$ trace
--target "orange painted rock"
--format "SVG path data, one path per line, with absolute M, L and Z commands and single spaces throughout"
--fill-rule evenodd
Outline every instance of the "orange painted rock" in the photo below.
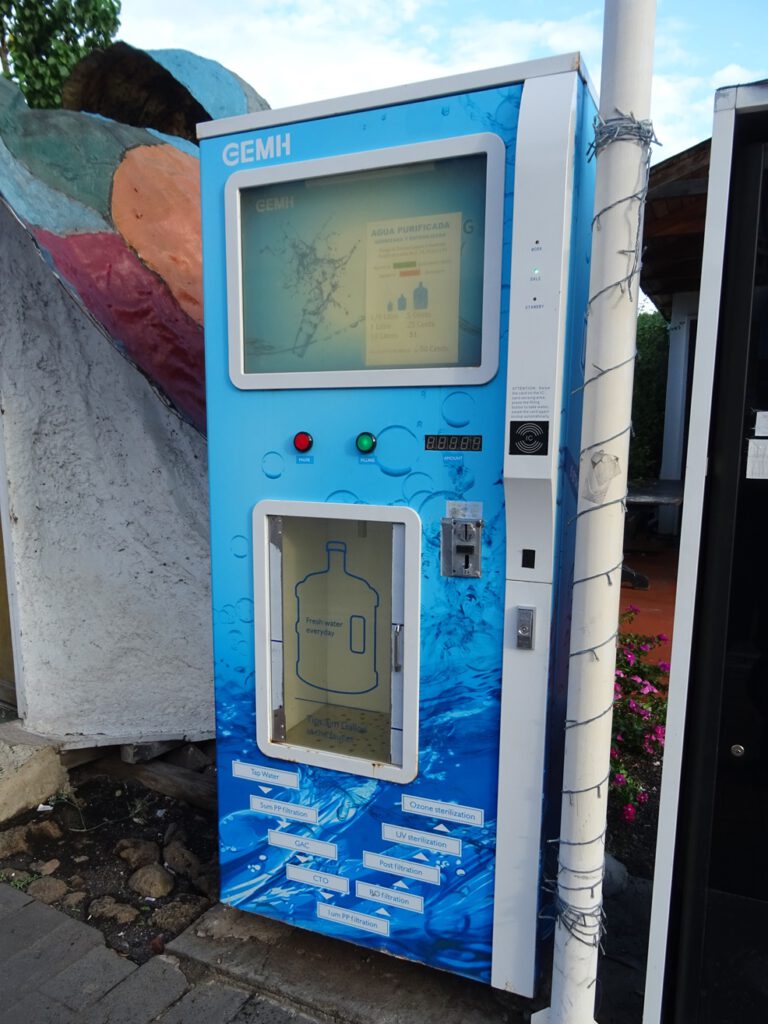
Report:
M 157 273 L 163 280 L 183 310 L 196 322 L 202 323 L 202 271 L 200 237 L 199 162 L 171 145 L 134 147 L 126 152 L 114 175 L 112 191 L 111 214 L 115 227 L 146 266 Z

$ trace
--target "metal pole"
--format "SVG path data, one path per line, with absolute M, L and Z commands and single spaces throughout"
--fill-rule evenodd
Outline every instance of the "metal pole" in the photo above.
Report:
M 596 187 L 583 412 L 562 809 L 557 880 L 557 916 L 550 1007 L 533 1016 L 537 1024 L 593 1024 L 599 947 L 602 930 L 602 893 L 614 678 L 634 365 L 642 222 L 652 130 L 649 119 L 656 0 L 605 0 L 600 116 L 596 130 Z

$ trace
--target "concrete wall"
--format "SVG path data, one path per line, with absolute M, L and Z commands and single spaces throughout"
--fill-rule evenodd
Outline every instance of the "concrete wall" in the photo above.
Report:
M 0 700 L 15 701 L 14 680 L 13 649 L 11 634 L 8 593 L 5 575 L 5 564 L 2 525 L 0 521 Z
M 26 728 L 75 746 L 166 737 L 213 735 L 213 718 L 207 521 L 206 446 L 202 436 L 165 406 L 144 376 L 122 357 L 44 262 L 30 236 L 0 199 L 0 464 L 5 463 L 0 495 L 6 539 L 18 702 Z

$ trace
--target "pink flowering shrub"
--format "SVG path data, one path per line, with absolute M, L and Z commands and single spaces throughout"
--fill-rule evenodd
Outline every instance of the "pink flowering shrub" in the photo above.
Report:
M 614 689 L 613 723 L 609 786 L 613 799 L 620 803 L 623 821 L 633 824 L 641 808 L 648 800 L 648 793 L 641 782 L 635 779 L 627 767 L 626 759 L 650 757 L 658 760 L 662 756 L 665 738 L 666 690 L 669 665 L 662 661 L 657 664 L 647 661 L 647 654 L 669 639 L 663 634 L 651 636 L 626 631 L 626 627 L 633 622 L 638 609 L 630 604 L 629 610 L 621 614 Z

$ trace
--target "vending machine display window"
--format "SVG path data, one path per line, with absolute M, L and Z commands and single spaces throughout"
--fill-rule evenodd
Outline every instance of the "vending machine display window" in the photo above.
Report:
M 243 388 L 345 387 L 409 384 L 483 383 L 497 371 L 504 159 L 504 145 L 493 135 L 482 134 L 233 173 L 226 186 L 230 372 L 234 384 Z
M 413 510 L 265 501 L 254 509 L 254 536 L 263 542 L 256 545 L 255 590 L 264 607 L 256 616 L 256 652 L 263 669 L 257 677 L 257 735 L 260 749 L 273 756 L 369 776 L 408 781 L 416 775 L 418 656 L 418 612 L 419 562 L 419 519 Z

